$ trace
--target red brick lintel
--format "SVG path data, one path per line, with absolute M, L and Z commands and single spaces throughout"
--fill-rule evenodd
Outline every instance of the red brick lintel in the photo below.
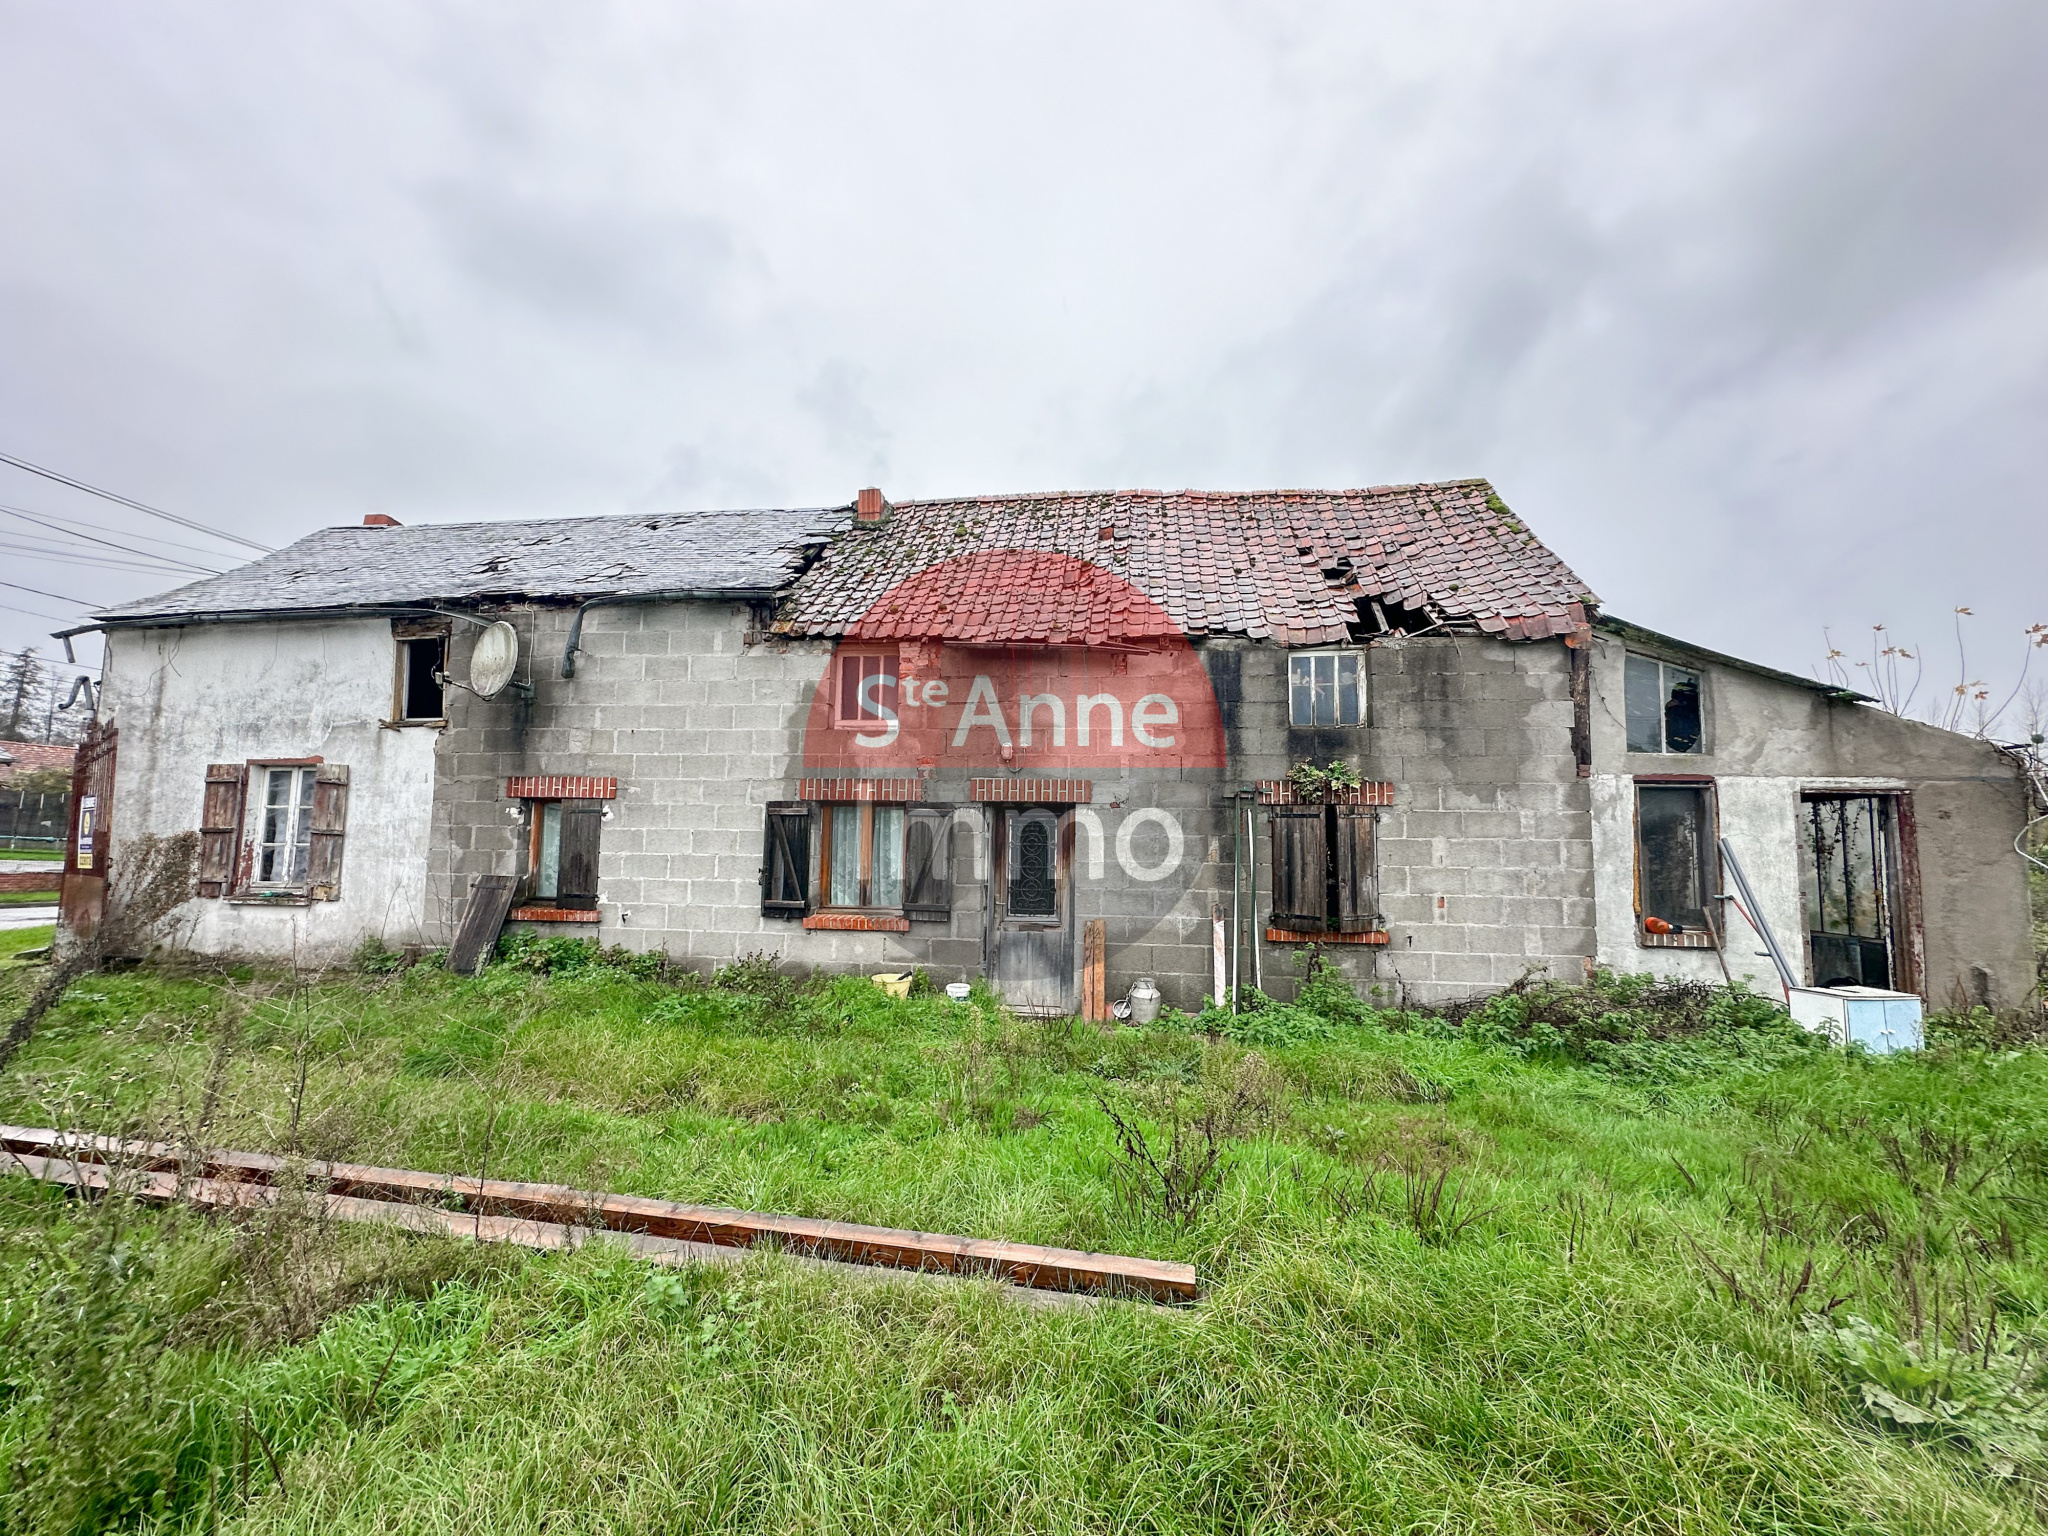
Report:
M 924 796 L 924 780 L 913 777 L 875 778 L 816 777 L 800 779 L 797 800 L 835 802 L 909 802 L 922 800 Z
M 507 799 L 616 799 L 618 780 L 614 777 L 546 775 L 526 775 L 507 778 L 505 794 Z
M 1364 932 L 1316 932 L 1287 930 L 1268 927 L 1265 931 L 1265 939 L 1271 943 L 1385 945 L 1389 943 L 1390 936 L 1386 931 Z
M 874 932 L 909 932 L 910 924 L 907 917 L 849 912 L 820 912 L 807 915 L 801 925 L 808 930 L 824 930 Z
M 1092 781 L 1080 779 L 1014 778 L 970 778 L 969 787 L 971 801 L 1019 804 L 1065 804 L 1084 805 L 1092 802 L 1093 790 Z
M 569 909 L 547 906 L 524 906 L 514 908 L 508 915 L 508 920 L 534 922 L 596 923 L 600 920 L 600 914 L 596 910 L 582 909 Z
M 1395 801 L 1395 785 L 1387 782 L 1365 783 L 1357 788 L 1335 790 L 1330 803 L 1357 806 L 1392 806 Z M 1319 802 L 1302 801 L 1290 779 L 1261 781 L 1257 782 L 1258 800 L 1261 805 L 1290 805 Z

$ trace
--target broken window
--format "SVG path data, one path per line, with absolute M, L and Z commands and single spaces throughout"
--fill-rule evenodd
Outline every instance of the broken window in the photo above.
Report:
M 882 728 L 894 713 L 897 695 L 897 659 L 894 650 L 883 652 L 839 652 L 835 655 L 834 720 L 838 727 L 863 731 Z
M 1803 902 L 1808 927 L 1811 980 L 1817 986 L 1860 985 L 1888 989 L 1894 986 L 1892 931 L 1892 797 L 1873 795 L 1818 795 L 1805 797 L 1801 806 L 1800 846 Z
M 593 800 L 529 800 L 528 899 L 534 903 L 572 910 L 595 910 L 597 906 L 599 850 L 605 808 Z
M 449 621 L 437 618 L 392 620 L 397 656 L 394 722 L 439 722 L 445 719 L 445 675 L 450 629 Z
M 1358 805 L 1275 806 L 1272 813 L 1271 927 L 1288 932 L 1381 932 L 1386 924 L 1380 912 L 1376 849 L 1377 811 Z
M 1625 702 L 1627 751 L 1637 753 L 1696 753 L 1704 751 L 1701 675 L 1696 671 L 1640 655 L 1627 654 L 1625 664 Z
M 901 806 L 833 803 L 825 805 L 821 881 L 827 907 L 864 909 L 901 909 L 904 896 L 904 810 Z
M 1355 726 L 1364 722 L 1364 686 L 1359 654 L 1352 651 L 1294 654 L 1289 657 L 1290 724 L 1296 727 Z
M 1710 784 L 1637 784 L 1636 899 L 1639 938 L 1646 942 L 1695 936 L 1698 943 L 1712 944 L 1707 902 L 1718 892 L 1718 862 Z
M 404 668 L 401 720 L 438 720 L 445 717 L 444 688 L 442 674 L 445 663 L 447 640 L 444 635 L 402 642 Z

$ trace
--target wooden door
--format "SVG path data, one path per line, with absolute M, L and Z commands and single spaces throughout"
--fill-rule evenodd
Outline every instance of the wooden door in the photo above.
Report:
M 1074 1011 L 1073 903 L 1071 885 L 1072 811 L 1038 806 L 1011 806 L 996 812 L 994 888 L 995 915 L 988 972 L 991 983 L 1016 1012 L 1054 1017 Z

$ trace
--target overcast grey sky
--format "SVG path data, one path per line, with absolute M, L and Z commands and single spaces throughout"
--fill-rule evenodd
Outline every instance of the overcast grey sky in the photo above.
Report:
M 845 500 L 871 482 L 897 497 L 1089 487 L 1355 486 L 1483 474 L 1619 615 L 1801 672 L 1879 619 L 1940 655 L 1952 608 L 1972 605 L 1975 670 L 2010 679 L 2048 567 L 2048 7 L 2039 0 L 1434 4 L 842 4 L 0 3 L 0 450 L 271 544 L 375 510 L 423 521 Z M 73 598 L 117 600 L 179 581 L 21 554 L 49 533 L 0 517 L 0 578 Z M 0 505 L 213 546 L 0 466 Z M 0 610 L 0 644 L 21 645 L 56 625 Z M 62 617 L 71 605 L 0 588 L 0 602 Z

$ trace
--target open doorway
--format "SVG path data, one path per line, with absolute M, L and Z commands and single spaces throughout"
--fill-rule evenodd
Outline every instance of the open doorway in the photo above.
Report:
M 1880 794 L 1816 793 L 1801 796 L 1799 831 L 1803 901 L 1808 933 L 1809 981 L 1816 986 L 1858 985 L 1891 990 L 1909 990 L 1911 977 L 1902 924 L 1900 836 L 1895 796 Z

